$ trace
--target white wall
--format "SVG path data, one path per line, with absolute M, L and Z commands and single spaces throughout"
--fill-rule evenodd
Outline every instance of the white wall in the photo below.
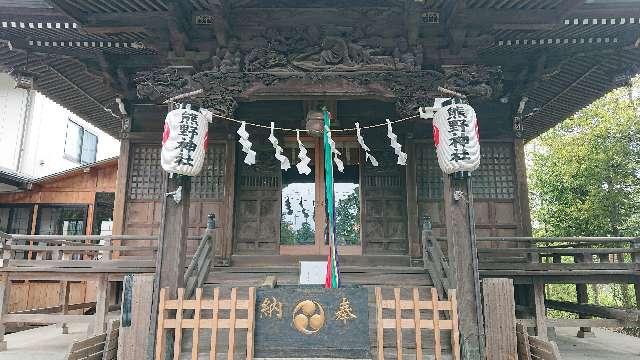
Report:
M 14 84 L 8 75 L 0 73 L 0 94 L 14 94 L 0 99 L 0 126 L 6 126 L 8 134 L 17 134 L 13 136 L 4 136 L 4 130 L 0 128 L 0 151 L 1 156 L 0 165 L 21 173 L 34 177 L 39 177 L 66 170 L 82 164 L 64 158 L 64 149 L 66 137 L 67 123 L 70 119 L 98 137 L 96 161 L 119 155 L 119 141 L 88 123 L 61 106 L 52 101 L 42 94 L 32 91 L 33 97 L 27 123 L 28 130 L 25 137 L 23 158 L 18 169 L 16 166 L 22 120 L 24 116 L 26 101 L 20 101 L 21 96 L 26 99 L 26 90 L 13 90 Z M 6 144 L 1 141 L 8 138 Z
M 20 89 L 15 89 L 15 83 L 8 74 L 0 73 L 0 166 L 15 171 L 18 164 L 18 160 L 20 143 L 20 138 L 24 122 L 27 101 L 29 96 L 27 91 Z M 32 92 L 31 98 L 35 97 L 35 92 Z

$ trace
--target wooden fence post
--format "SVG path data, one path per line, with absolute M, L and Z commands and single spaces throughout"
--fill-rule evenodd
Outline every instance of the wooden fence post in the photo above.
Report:
M 634 284 L 634 288 L 636 299 L 636 308 L 640 309 L 640 277 L 635 278 L 638 279 Z M 640 248 L 640 238 L 635 238 L 630 244 L 632 249 L 636 249 Z M 633 262 L 637 264 L 640 263 L 640 254 L 634 252 L 632 256 Z
M 589 299 L 587 287 L 587 284 L 576 284 L 576 296 L 578 304 L 589 304 Z M 574 257 L 576 263 L 593 263 L 593 258 L 592 254 L 588 253 L 583 253 Z M 582 338 L 595 336 L 592 331 L 590 327 L 580 327 L 577 334 L 577 337 Z M 587 315 L 579 314 L 579 319 L 587 319 L 591 317 Z
M 545 302 L 544 283 L 540 282 L 533 283 L 534 293 L 535 312 L 536 332 L 537 336 L 546 340 L 547 338 L 547 330 L 546 313 Z
M 493 360 L 512 360 L 517 359 L 517 348 L 515 307 L 513 279 L 498 279 L 488 278 L 483 280 L 483 290 L 484 312 L 486 343 L 486 358 Z
M 61 281 L 59 291 L 59 300 L 61 307 L 61 315 L 67 315 L 68 313 L 70 289 L 70 285 L 69 281 Z M 62 334 L 68 334 L 68 327 L 66 323 L 63 322 L 59 324 Z
M 9 300 L 10 296 L 10 287 L 11 281 L 7 273 L 1 273 L 0 276 L 0 351 L 4 351 L 7 350 L 7 343 L 4 337 L 6 329 L 4 320 L 4 316 L 8 313 Z
M 109 289 L 109 283 L 107 274 L 102 274 L 97 282 L 96 299 L 96 308 L 94 329 L 93 330 L 94 334 L 102 333 L 106 331 L 107 321 L 107 317 L 109 310 L 109 299 L 108 295 Z
M 137 274 L 132 276 L 132 280 L 127 284 L 123 290 L 122 298 L 123 310 L 123 320 L 127 319 L 129 321 L 121 321 L 120 334 L 118 345 L 118 354 L 117 359 L 122 360 L 140 360 L 145 359 L 150 329 L 155 328 L 158 324 L 150 322 L 150 318 L 152 302 L 152 298 L 148 295 L 153 291 L 154 279 L 154 274 Z M 125 307 L 125 303 L 127 303 L 127 314 L 124 313 Z

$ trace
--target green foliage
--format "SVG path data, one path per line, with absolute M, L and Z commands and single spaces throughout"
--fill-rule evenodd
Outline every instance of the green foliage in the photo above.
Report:
M 360 243 L 360 206 L 359 189 L 357 188 L 345 198 L 339 201 L 336 207 L 336 233 L 339 246 L 340 245 L 355 245 Z
M 538 236 L 558 237 L 565 236 L 640 236 L 640 151 L 640 117 L 636 105 L 629 98 L 627 89 L 619 89 L 603 97 L 550 130 L 528 145 L 528 153 L 530 161 L 529 178 L 534 234 Z M 611 284 L 588 287 L 590 302 L 608 306 L 629 306 L 634 300 L 628 285 Z M 576 302 L 575 285 L 564 284 L 560 285 L 547 285 L 547 298 Z M 551 311 L 551 315 L 561 317 L 573 316 L 566 313 Z
M 613 92 L 566 120 L 537 139 L 531 145 L 530 187 L 532 195 L 532 212 L 536 236 L 634 236 L 640 233 L 639 209 L 640 205 L 640 119 L 634 106 L 622 89 Z
M 305 221 L 301 226 L 301 228 L 297 231 L 295 236 L 296 240 L 296 244 L 301 245 L 305 245 L 314 244 L 315 240 L 314 238 L 315 234 L 314 235 L 314 230 L 309 223 L 310 222 Z
M 284 220 L 283 218 L 281 222 L 280 240 L 280 244 L 285 245 L 291 245 L 295 244 L 295 232 L 293 229 L 292 223 Z M 282 217 L 284 218 L 284 213 Z

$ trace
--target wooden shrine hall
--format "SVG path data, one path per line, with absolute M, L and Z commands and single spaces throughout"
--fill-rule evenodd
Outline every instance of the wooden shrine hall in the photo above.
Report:
M 640 70 L 640 1 L 634 0 L 259 0 L 0 0 L 0 65 L 15 78 L 19 87 L 37 90 L 120 140 L 112 235 L 50 236 L 3 234 L 1 328 L 11 323 L 60 324 L 89 319 L 96 334 L 105 333 L 110 310 L 121 309 L 119 359 L 159 358 L 165 353 L 181 356 L 228 351 L 228 359 L 261 356 L 259 320 L 252 312 L 261 304 L 261 284 L 299 285 L 301 262 L 327 260 L 324 141 L 308 132 L 276 131 L 277 142 L 293 167 L 283 171 L 268 137 L 271 121 L 279 129 L 322 130 L 322 108 L 331 112 L 330 127 L 345 170 L 335 173 L 336 240 L 344 286 L 358 285 L 368 290 L 369 336 L 372 358 L 443 358 L 480 359 L 485 352 L 492 359 L 513 358 L 517 341 L 519 358 L 531 358 L 528 345 L 554 359 L 546 328 L 577 325 L 583 337 L 593 327 L 638 326 L 637 313 L 588 305 L 587 283 L 632 283 L 640 299 L 640 239 L 587 237 L 560 239 L 532 238 L 524 144 L 616 87 L 626 86 Z M 436 155 L 431 120 L 420 118 L 418 109 L 433 106 L 437 98 L 451 98 L 450 92 L 463 95 L 477 113 L 482 158 L 479 168 L 472 173 L 472 192 L 441 172 Z M 202 173 L 180 184 L 160 167 L 163 123 L 169 107 L 183 104 L 213 112 Z M 60 306 L 9 313 L 6 301 L 13 285 L 30 280 L 60 281 Z M 545 302 L 544 284 L 576 283 L 578 303 Z M 70 281 L 96 283 L 96 302 L 69 304 Z M 386 119 L 393 121 L 393 130 L 407 157 L 405 165 L 398 165 L 387 135 Z M 248 165 L 237 131 L 244 121 L 257 161 Z M 544 307 L 578 313 L 579 320 L 547 319 Z M 308 152 L 310 174 L 297 172 L 301 143 Z M 353 129 L 362 126 L 362 135 L 379 166 L 373 166 Z M 181 184 L 187 196 L 177 205 L 170 194 Z M 610 254 L 630 254 L 625 262 L 610 261 Z M 217 328 L 229 338 L 216 349 Z M 178 318 L 167 319 L 168 309 L 178 310 Z M 214 309 L 215 320 L 199 318 Z M 231 314 L 218 321 L 218 309 Z M 505 336 L 499 322 L 510 323 Z M 168 103 L 169 98 L 194 93 Z

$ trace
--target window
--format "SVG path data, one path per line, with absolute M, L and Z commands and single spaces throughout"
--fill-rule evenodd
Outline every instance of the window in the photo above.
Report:
M 0 231 L 12 234 L 29 234 L 31 229 L 32 205 L 0 205 Z
M 98 141 L 97 136 L 83 128 L 83 127 L 74 122 L 69 120 L 67 124 L 66 140 L 65 142 L 64 155 L 67 159 L 84 164 L 96 162 L 97 145 Z
M 42 235 L 81 235 L 85 234 L 85 228 L 87 213 L 87 206 L 70 205 L 64 206 L 50 205 L 40 206 L 37 224 L 37 234 Z

